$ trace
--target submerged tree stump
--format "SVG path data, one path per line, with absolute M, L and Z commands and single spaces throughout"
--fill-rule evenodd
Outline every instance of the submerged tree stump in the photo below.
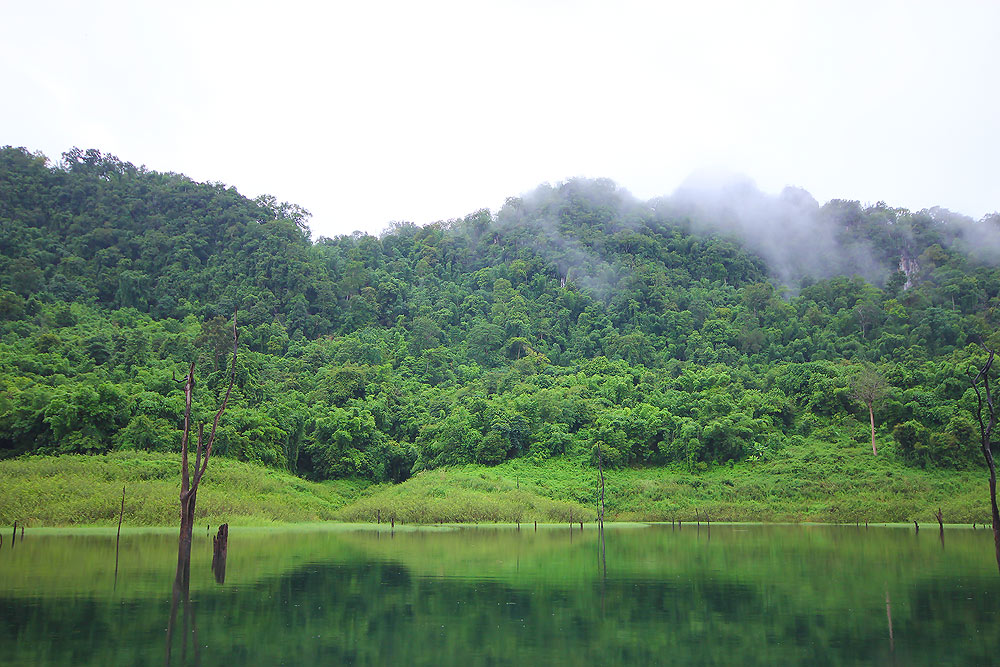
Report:
M 217 583 L 223 584 L 225 580 L 226 568 L 226 563 L 228 552 L 228 524 L 223 524 L 219 526 L 217 535 L 213 539 L 213 553 L 212 570 Z

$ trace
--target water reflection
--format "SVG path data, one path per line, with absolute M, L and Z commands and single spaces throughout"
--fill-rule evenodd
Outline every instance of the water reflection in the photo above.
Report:
M 892 621 L 891 610 L 891 603 L 888 588 L 885 589 L 886 610 L 890 647 L 890 651 L 894 651 L 894 641 Z
M 357 663 L 514 664 L 780 663 L 814 661 L 821 663 L 986 664 L 1000 645 L 996 604 L 1000 583 L 992 567 L 989 531 L 949 530 L 946 554 L 932 531 L 807 526 L 716 526 L 689 531 L 670 526 L 624 527 L 611 524 L 580 532 L 578 526 L 539 526 L 537 532 L 507 527 L 452 528 L 372 527 L 359 530 L 233 530 L 224 586 L 215 583 L 212 536 L 196 537 L 188 569 L 178 568 L 175 533 L 123 532 L 118 588 L 111 590 L 113 534 L 37 535 L 5 552 L 0 568 L 0 617 L 8 631 L 0 636 L 0 652 L 16 664 L 163 664 L 165 638 L 169 664 L 300 664 Z
M 178 607 L 182 607 L 182 629 L 180 641 L 181 647 L 181 663 L 185 664 L 187 660 L 188 641 L 191 642 L 194 658 L 194 664 L 200 664 L 200 648 L 194 607 L 191 602 L 190 593 L 191 554 L 180 548 L 172 589 L 171 603 L 166 632 L 166 641 L 165 664 L 169 666 L 171 662 L 174 640 L 174 635 L 177 619 Z

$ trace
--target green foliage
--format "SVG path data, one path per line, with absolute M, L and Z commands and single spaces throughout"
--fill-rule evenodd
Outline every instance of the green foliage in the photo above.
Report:
M 177 378 L 195 360 L 202 385 L 193 412 L 200 423 L 210 420 L 227 380 L 230 315 L 239 306 L 242 346 L 230 408 L 220 423 L 217 453 L 316 480 L 359 477 L 376 482 L 402 482 L 416 472 L 446 466 L 576 457 L 593 466 L 599 442 L 605 466 L 621 470 L 672 464 L 694 472 L 737 461 L 768 462 L 794 438 L 861 441 L 868 416 L 851 389 L 859 367 L 883 377 L 893 390 L 873 405 L 878 434 L 892 433 L 901 458 L 913 466 L 965 468 L 979 464 L 965 369 L 981 354 L 966 343 L 994 329 L 1000 296 L 1000 273 L 967 238 L 994 240 L 998 230 L 935 210 L 917 212 L 831 201 L 819 215 L 843 248 L 867 247 L 883 273 L 884 288 L 856 276 L 805 277 L 788 290 L 772 277 L 788 275 L 723 235 L 699 231 L 667 206 L 636 202 L 608 181 L 571 180 L 507 202 L 500 210 L 420 227 L 399 223 L 378 237 L 362 234 L 310 241 L 305 210 L 267 197 L 248 200 L 233 188 L 145 170 L 98 151 L 69 150 L 58 168 L 21 148 L 0 148 L 0 459 L 33 453 L 167 452 L 176 450 L 183 405 Z

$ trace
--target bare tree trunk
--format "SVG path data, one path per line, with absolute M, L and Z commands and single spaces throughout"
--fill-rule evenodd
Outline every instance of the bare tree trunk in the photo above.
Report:
M 873 412 L 873 404 L 869 402 L 868 406 L 870 415 L 871 433 L 871 440 L 873 452 L 874 455 L 877 455 L 877 451 L 875 441 L 875 428 Z
M 226 564 L 228 553 L 228 524 L 222 524 L 219 528 L 217 534 L 213 540 L 213 554 L 212 569 L 217 583 L 224 584 L 226 571 Z
M 605 487 L 603 471 L 602 456 L 600 441 L 597 442 L 598 455 L 598 463 L 600 479 L 600 493 L 598 513 L 599 523 L 600 528 L 603 529 L 603 524 L 605 512 L 605 503 L 604 499 L 605 493 Z
M 992 526 L 994 538 L 997 563 L 1000 569 L 1000 511 L 998 511 L 997 494 L 997 479 L 995 463 L 991 451 L 987 450 L 987 460 L 990 471 L 990 478 L 989 483 L 991 503 L 992 521 Z
M 992 451 L 992 433 L 996 425 L 997 417 L 990 381 L 989 372 L 994 361 L 995 351 L 981 344 L 989 355 L 987 361 L 979 372 L 973 376 L 970 372 L 971 384 L 977 396 L 977 410 L 976 414 L 979 425 L 981 437 L 981 448 L 990 473 L 989 482 L 992 524 L 995 546 L 995 554 L 999 570 L 1000 568 L 1000 513 L 998 509 L 996 491 L 997 481 L 996 466 Z M 988 412 L 988 420 L 984 422 L 983 413 L 984 396 Z
M 195 364 L 191 361 L 184 386 L 185 406 L 181 450 L 180 526 L 178 542 L 178 558 L 173 589 L 172 603 L 167 631 L 166 664 L 170 664 L 173 634 L 178 603 L 183 600 L 185 630 L 182 640 L 182 659 L 186 655 L 189 622 L 196 658 L 198 657 L 197 630 L 194 620 L 194 611 L 189 597 L 191 552 L 197 493 L 198 488 L 205 472 L 210 458 L 219 422 L 227 406 L 235 380 L 238 343 L 237 312 L 233 314 L 233 349 L 232 366 L 228 386 L 222 402 L 215 415 L 207 443 L 204 438 L 203 424 L 198 425 L 194 470 L 189 470 L 189 446 L 191 427 L 191 414 L 192 396 L 195 383 L 194 372 Z

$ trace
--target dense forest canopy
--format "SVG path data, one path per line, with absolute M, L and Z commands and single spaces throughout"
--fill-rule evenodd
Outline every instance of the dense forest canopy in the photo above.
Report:
M 965 467 L 979 463 L 967 370 L 982 355 L 973 343 L 994 333 L 1000 301 L 1000 215 L 975 221 L 939 208 L 917 211 L 837 200 L 821 205 L 801 189 L 766 196 L 747 182 L 689 182 L 672 196 L 642 203 L 608 180 L 572 180 L 508 200 L 502 208 L 424 226 L 396 222 L 378 237 L 362 233 L 311 241 L 306 210 L 265 196 L 250 201 L 231 187 L 147 170 L 94 150 L 66 152 L 59 166 L 22 148 L 0 148 L 0 458 L 30 453 L 102 452 L 114 449 L 175 450 L 184 401 L 176 378 L 196 359 L 202 390 L 196 410 L 208 416 L 226 379 L 232 313 L 238 306 L 242 345 L 233 399 L 217 442 L 221 453 L 318 479 L 353 476 L 399 481 L 422 469 L 452 464 L 570 455 L 590 462 L 598 442 L 610 466 L 676 463 L 693 467 L 766 458 L 794 439 L 820 438 L 866 445 L 868 412 L 852 395 L 852 381 L 862 370 L 881 374 L 890 389 L 874 408 L 880 436 L 913 465 Z

